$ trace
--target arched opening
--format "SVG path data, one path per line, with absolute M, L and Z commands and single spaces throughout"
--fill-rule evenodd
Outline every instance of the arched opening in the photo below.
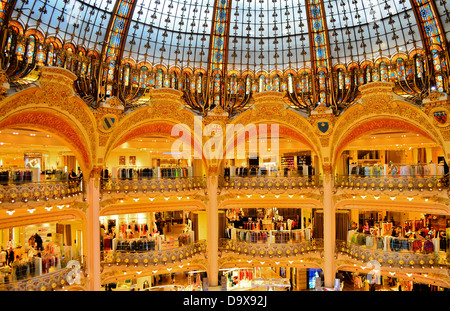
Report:
M 419 170 L 419 174 L 438 176 L 442 176 L 448 173 L 448 167 L 445 161 L 444 153 L 438 144 L 425 133 L 418 133 L 412 129 L 384 129 L 374 130 L 364 134 L 352 140 L 344 147 L 340 157 L 336 163 L 337 174 L 356 174 L 356 170 L 360 171 L 366 176 L 376 175 L 395 176 L 417 176 L 417 166 L 420 164 L 425 165 L 424 170 Z M 427 164 L 435 164 L 430 168 L 426 167 Z
M 82 179 L 82 163 L 71 146 L 51 132 L 40 129 L 32 129 L 28 126 L 8 126 L 0 129 L 0 180 L 2 213 L 0 213 L 0 244 L 5 260 L 2 264 L 12 266 L 5 276 L 9 283 L 26 280 L 35 277 L 43 277 L 66 267 L 68 261 L 74 259 L 82 262 L 82 257 L 85 253 L 85 219 L 83 214 L 73 208 L 74 201 L 83 190 Z M 19 269 L 25 265 L 34 269 Z M 73 171 L 72 179 L 69 175 Z
M 198 159 L 198 155 L 201 155 L 201 147 L 190 133 L 173 133 L 178 136 L 172 136 L 173 124 L 161 122 L 144 125 L 138 127 L 125 134 L 114 143 L 114 147 L 109 150 L 106 155 L 105 167 L 108 177 L 113 179 L 128 176 L 127 178 L 186 178 L 203 177 L 205 174 L 205 167 L 203 159 Z
M 342 223 L 349 227 L 336 236 L 337 242 L 344 241 L 359 251 L 363 248 L 373 252 L 376 256 L 384 256 L 395 264 L 394 254 L 399 252 L 417 257 L 416 262 L 425 258 L 428 254 L 446 251 L 445 231 L 450 219 L 447 211 L 430 204 L 429 193 L 441 191 L 447 182 L 449 169 L 445 159 L 445 155 L 439 143 L 426 132 L 406 121 L 390 119 L 379 119 L 366 122 L 352 128 L 344 139 L 335 163 L 336 187 L 343 189 L 353 189 L 348 199 L 338 204 L 340 213 L 347 213 L 348 220 Z
M 0 123 L 0 130 L 7 128 L 11 129 L 16 128 L 23 129 L 27 129 L 44 132 L 55 137 L 72 151 L 75 156 L 82 171 L 88 169 L 90 164 L 90 153 L 80 131 L 64 117 L 52 112 L 42 111 L 28 111 L 15 114 Z
M 15 184 L 47 182 L 62 182 L 69 181 L 70 172 L 73 171 L 77 175 L 82 172 L 82 162 L 67 144 L 52 133 L 25 127 L 17 127 L 13 127 L 3 128 L 0 132 L 0 150 L 1 184 Z
M 320 156 L 307 137 L 296 131 L 284 125 L 269 122 L 265 124 L 250 124 L 245 127 L 235 126 L 236 133 L 233 140 L 227 138 L 226 157 L 223 170 L 224 184 L 221 190 L 234 195 L 233 199 L 227 200 L 220 208 L 225 214 L 223 219 L 225 232 L 219 232 L 221 248 L 232 245 L 238 247 L 252 249 L 258 254 L 262 251 L 276 253 L 276 245 L 288 244 L 306 249 L 307 245 L 314 243 L 321 245 L 323 234 L 323 228 L 314 229 L 314 218 L 323 207 L 302 191 L 307 188 L 314 189 L 320 182 L 320 175 L 321 169 Z M 262 245 L 267 248 L 263 250 L 258 248 Z M 307 193 L 316 191 L 311 190 Z

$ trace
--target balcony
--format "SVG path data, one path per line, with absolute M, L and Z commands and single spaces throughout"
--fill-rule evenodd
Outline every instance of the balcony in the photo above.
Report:
M 447 195 L 449 176 L 403 176 L 398 175 L 394 176 L 369 176 L 347 175 L 336 175 L 335 180 L 335 187 L 337 192 L 348 194 L 357 193 L 375 194 L 385 192 L 392 192 L 398 195 L 403 195 L 407 196 L 416 195 L 436 194 Z
M 0 203 L 4 206 L 12 206 L 13 204 L 18 205 L 21 203 L 27 203 L 29 207 L 34 202 L 42 201 L 47 202 L 54 200 L 63 201 L 77 196 L 83 193 L 84 191 L 83 183 L 78 181 L 43 181 L 45 182 L 10 183 L 0 185 Z
M 193 195 L 206 188 L 206 179 L 203 177 L 191 177 L 187 178 L 162 178 L 140 179 L 115 179 L 103 180 L 102 183 L 101 192 L 103 196 L 117 194 L 135 196 L 146 194 L 156 194 L 181 193 L 179 194 Z
M 126 250 L 104 251 L 102 255 L 102 264 L 109 266 L 107 267 L 116 266 L 128 267 L 129 266 L 135 267 L 142 266 L 146 267 L 150 265 L 156 266 L 160 265 L 173 264 L 184 260 L 193 258 L 193 257 L 206 252 L 206 240 L 201 240 L 192 243 L 172 248 L 155 250 L 155 249 L 142 251 L 135 249 Z
M 318 175 L 313 175 L 309 176 L 291 176 L 287 177 L 273 176 L 256 176 L 234 177 L 221 177 L 219 185 L 222 190 L 233 193 L 255 193 L 259 194 L 270 193 L 276 194 L 289 193 L 311 193 L 311 190 L 317 190 L 317 194 L 319 194 L 319 190 L 322 185 L 322 178 Z
M 258 231 L 239 229 L 232 229 L 233 231 L 228 234 L 229 238 L 223 238 L 219 240 L 219 249 L 225 252 L 232 252 L 253 257 L 266 258 L 287 258 L 319 251 L 323 249 L 323 239 L 313 239 L 310 234 L 310 229 L 284 230 L 256 230 Z
M 433 269 L 437 268 L 449 270 L 450 262 L 447 253 L 432 247 L 431 248 L 425 247 L 425 239 L 417 239 L 395 238 L 391 237 L 387 240 L 383 237 L 377 237 L 370 235 L 359 233 L 360 239 L 345 241 L 336 241 L 336 253 L 345 254 L 355 260 L 370 261 L 374 260 L 385 266 L 387 264 L 391 268 L 401 268 L 399 269 L 409 268 L 414 269 L 414 267 L 424 269 L 429 268 Z M 388 241 L 387 245 L 383 243 L 366 243 L 368 237 L 374 241 L 379 241 L 376 239 L 383 239 L 383 242 Z
M 73 266 L 69 267 L 67 265 L 68 262 L 64 261 L 60 264 L 66 268 L 58 269 L 55 271 L 38 275 L 33 275 L 29 269 L 22 270 L 20 280 L 17 280 L 17 276 L 16 272 L 19 266 L 14 266 L 11 268 L 5 267 L 1 270 L 9 269 L 11 273 L 6 273 L 2 270 L 2 276 L 0 286 L 0 291 L 49 291 L 66 289 L 67 286 L 74 285 L 78 283 L 83 283 L 84 275 L 80 272 L 85 268 L 82 257 L 75 259 L 80 263 L 79 270 L 74 269 Z M 75 280 L 77 276 L 81 278 L 77 281 Z M 23 274 L 25 270 L 25 274 Z

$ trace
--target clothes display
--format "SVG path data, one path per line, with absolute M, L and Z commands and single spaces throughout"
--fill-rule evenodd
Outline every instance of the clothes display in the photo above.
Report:
M 246 167 L 236 167 L 235 172 L 235 176 L 241 177 L 248 176 L 248 171 L 250 170 Z
M 436 250 L 439 250 L 440 242 L 437 238 L 432 240 L 405 238 L 401 237 L 385 236 L 376 236 L 368 234 L 363 233 L 359 233 L 354 230 L 350 230 L 348 236 L 348 242 L 352 244 L 360 246 L 364 246 L 367 248 L 375 248 L 379 250 L 388 251 L 393 251 L 397 252 L 406 251 L 416 252 L 431 253 Z
M 157 247 L 156 243 L 157 243 L 156 239 L 151 239 L 145 238 L 147 239 L 134 239 L 118 240 L 117 242 L 116 251 L 153 251 L 157 249 Z
M 7 184 L 11 182 L 14 183 L 24 183 L 33 182 L 33 176 L 34 172 L 32 170 L 22 169 L 13 169 L 7 170 L 5 169 L 0 171 L 0 184 Z
M 225 228 L 225 238 L 236 240 L 243 242 L 252 243 L 289 243 L 298 242 L 309 241 L 311 237 L 311 228 L 292 230 L 250 230 L 231 228 Z
M 189 177 L 189 169 L 187 168 L 161 168 L 161 178 L 182 178 Z
M 251 282 L 253 279 L 255 274 L 252 269 L 230 269 L 232 270 L 225 271 L 224 274 L 226 281 L 226 289 L 229 290 L 234 290 L 238 289 L 251 288 Z
M 35 262 L 32 260 L 26 261 L 19 261 L 14 263 L 12 267 L 12 272 L 13 280 L 19 281 L 27 278 L 36 276 L 36 269 Z
M 10 176 L 10 172 L 7 170 L 1 170 L 0 173 L 0 184 L 8 184 L 9 182 Z
M 141 179 L 164 178 L 183 178 L 192 177 L 192 167 L 174 167 L 170 168 L 158 167 L 150 168 L 146 167 L 142 168 L 134 167 L 119 167 L 117 168 L 113 168 L 112 178 L 120 179 L 122 180 Z M 109 179 L 109 172 L 106 168 L 103 172 L 104 179 Z
M 250 243 L 266 243 L 268 240 L 270 235 L 268 231 L 256 231 L 242 230 L 238 229 L 236 232 L 236 236 L 238 241 Z
M 224 168 L 224 177 L 258 177 L 270 175 L 270 174 L 267 168 L 263 166 L 254 166 L 246 167 L 240 166 L 242 167 L 228 167 Z M 311 165 L 298 165 L 297 168 L 293 167 L 284 167 L 282 170 L 282 176 L 286 177 L 295 176 L 313 176 L 315 173 L 315 168 Z M 270 171 L 273 172 L 273 170 Z
M 440 176 L 444 176 L 444 165 L 440 164 L 438 165 L 434 163 L 424 164 L 419 163 L 410 165 L 404 164 L 359 164 L 353 163 L 349 165 L 348 174 L 354 176 L 385 177 L 383 176 L 402 177 L 417 177 Z
M 13 171 L 12 178 L 14 183 L 31 182 L 32 182 L 33 178 L 33 172 L 28 170 L 22 171 L 24 170 Z
M 403 224 L 403 228 L 405 232 L 410 231 L 416 231 L 421 229 L 425 227 L 424 220 L 425 219 L 421 219 L 419 220 L 405 220 Z
M 51 268 L 60 268 L 60 262 L 58 256 L 52 255 L 45 255 L 43 256 L 42 257 L 42 273 L 49 273 Z
M 247 230 L 261 230 L 261 224 L 260 222 L 250 221 L 251 222 L 247 222 L 243 223 L 243 228 Z

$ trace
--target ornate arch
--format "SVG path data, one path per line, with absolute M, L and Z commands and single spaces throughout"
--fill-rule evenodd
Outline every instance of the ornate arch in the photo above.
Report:
M 112 132 L 108 135 L 105 144 L 104 158 L 106 159 L 111 151 L 119 145 L 130 139 L 147 134 L 156 134 L 174 138 L 177 136 L 171 136 L 171 132 L 174 125 L 181 124 L 185 124 L 190 131 L 189 142 L 192 148 L 202 151 L 202 137 L 194 137 L 194 122 L 195 114 L 184 107 L 181 101 L 182 92 L 173 89 L 165 88 L 151 90 L 151 95 L 150 106 L 144 106 L 134 111 L 119 121 Z
M 85 170 L 89 170 L 95 161 L 97 149 L 97 140 L 96 121 L 93 114 L 82 100 L 74 95 L 73 82 L 77 77 L 66 69 L 55 67 L 42 67 L 39 82 L 41 87 L 35 87 L 24 90 L 6 98 L 0 102 L 0 117 L 1 127 L 8 127 L 20 125 L 49 132 L 63 140 L 78 156 L 83 165 Z
M 10 116 L 0 123 L 0 129 L 5 128 L 22 127 L 39 130 L 49 133 L 59 138 L 67 146 L 68 146 L 82 164 L 81 165 L 84 171 L 91 166 L 90 156 L 89 151 L 79 132 L 74 125 L 65 118 L 60 116 L 54 112 L 47 110 L 35 109 L 27 109 Z
M 362 94 L 361 99 L 341 115 L 335 125 L 332 137 L 334 143 L 331 147 L 332 164 L 336 163 L 339 156 L 345 146 L 353 140 L 364 134 L 370 133 L 375 130 L 386 129 L 408 130 L 425 136 L 436 142 L 446 154 L 444 140 L 441 133 L 437 130 L 429 116 L 417 107 L 403 100 L 404 99 L 392 92 L 393 83 L 387 82 L 373 82 L 360 87 Z
M 251 124 L 279 124 L 280 132 L 285 134 L 290 137 L 298 139 L 308 145 L 319 157 L 320 161 L 322 161 L 322 153 L 320 139 L 307 119 L 287 107 L 282 98 L 283 94 L 279 92 L 266 91 L 268 92 L 258 93 L 254 95 L 255 102 L 254 109 L 250 109 L 244 112 L 231 122 L 233 125 L 240 124 L 244 126 Z M 226 149 L 231 148 L 231 142 L 227 142 Z
M 132 128 L 128 129 L 121 135 L 115 139 L 109 144 L 105 153 L 105 159 L 107 158 L 111 151 L 120 145 L 134 138 L 140 137 L 144 135 L 158 135 L 166 137 L 179 138 L 175 136 L 171 136 L 172 127 L 178 124 L 173 122 L 167 121 L 152 121 L 148 120 L 139 124 Z M 201 152 L 202 148 L 195 140 L 193 135 L 191 135 L 187 138 L 180 138 L 186 143 L 190 144 L 194 148 Z M 185 142 L 184 139 L 188 139 Z
M 39 101 L 33 104 L 27 105 L 22 100 L 28 97 L 33 97 L 34 92 L 41 92 L 37 90 L 30 89 L 30 94 L 25 96 L 23 95 L 11 101 L 7 100 L 0 104 L 0 113 L 3 117 L 0 118 L 0 128 L 23 127 L 38 130 L 51 134 L 59 139 L 68 147 L 73 151 L 79 161 L 82 168 L 86 172 L 92 167 L 93 152 L 88 143 L 88 138 L 85 134 L 85 129 L 81 128 L 69 113 L 48 106 Z M 18 108 L 15 104 L 19 105 L 21 103 L 24 107 Z

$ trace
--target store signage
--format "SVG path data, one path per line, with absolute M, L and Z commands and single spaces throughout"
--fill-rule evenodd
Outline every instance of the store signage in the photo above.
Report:
M 246 148 L 247 142 L 249 147 L 248 154 L 248 158 L 257 158 L 258 156 L 264 158 L 270 158 L 272 162 L 276 162 L 279 156 L 279 124 L 249 124 L 245 125 L 239 124 L 227 124 L 224 126 L 214 123 L 209 124 L 203 127 L 201 117 L 194 117 L 194 146 L 193 155 L 194 159 L 202 159 L 203 156 L 206 160 L 219 159 L 245 159 L 247 156 Z M 190 159 L 192 156 L 192 145 L 190 128 L 185 124 L 176 124 L 172 129 L 171 136 L 181 136 L 172 143 L 171 152 L 172 156 L 176 159 Z M 209 138 L 202 144 L 204 136 Z M 235 154 L 235 146 L 239 146 L 238 147 Z M 246 136 L 248 136 L 248 140 L 246 142 Z M 225 145 L 225 151 L 223 150 Z

